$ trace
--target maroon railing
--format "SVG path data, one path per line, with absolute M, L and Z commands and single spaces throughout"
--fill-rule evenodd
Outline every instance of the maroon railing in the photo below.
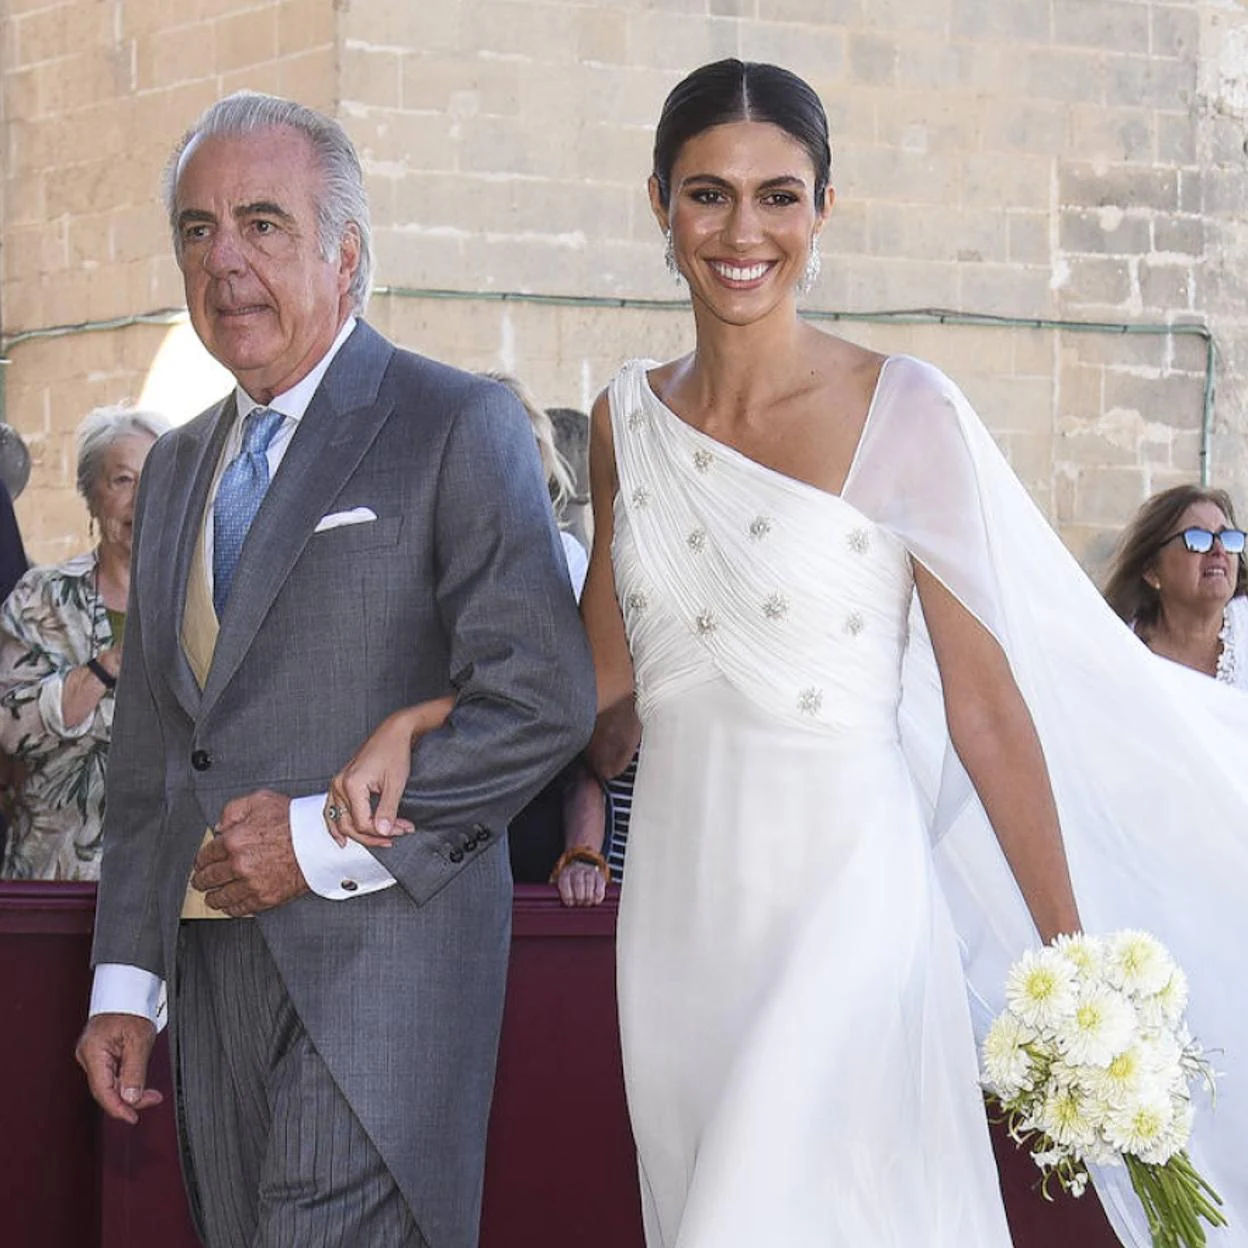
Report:
M 11 1248 L 198 1248 L 187 1217 L 175 1147 L 166 1049 L 158 1045 L 152 1079 L 168 1096 L 135 1130 L 99 1119 L 72 1056 L 89 994 L 88 960 L 94 905 L 92 885 L 0 883 L 0 998 L 6 1011 L 0 1033 L 0 1070 L 6 1072 L 0 1107 L 0 1245 Z M 481 1248 L 642 1248 L 636 1174 L 623 1094 L 614 995 L 615 895 L 595 909 L 564 910 L 550 888 L 522 885 L 516 889 L 513 950 L 489 1146 Z M 1047 1204 L 1034 1192 L 1035 1169 L 1000 1135 L 995 1140 L 1016 1248 L 1115 1248 L 1117 1243 L 1093 1197 Z

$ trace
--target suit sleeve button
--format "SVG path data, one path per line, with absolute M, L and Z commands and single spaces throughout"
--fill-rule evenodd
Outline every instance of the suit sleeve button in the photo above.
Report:
M 359 887 L 357 882 L 351 879 L 344 879 L 340 881 L 340 888 L 347 892 L 355 892 Z
M 206 771 L 212 766 L 212 758 L 208 751 L 201 749 L 195 749 L 191 755 L 191 763 L 193 768 L 198 771 Z
M 453 863 L 458 863 L 464 860 L 465 855 L 462 849 L 457 848 L 450 851 L 448 855 L 449 860 Z
M 480 843 L 484 843 L 490 839 L 491 833 L 489 828 L 483 825 L 474 825 L 475 840 Z

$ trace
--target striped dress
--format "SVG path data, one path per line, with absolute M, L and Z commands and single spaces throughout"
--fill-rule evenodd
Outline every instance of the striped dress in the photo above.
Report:
M 612 881 L 618 884 L 623 878 L 628 831 L 633 799 L 633 789 L 639 755 L 635 753 L 629 764 L 620 774 L 606 782 L 608 806 L 609 839 L 606 856 Z

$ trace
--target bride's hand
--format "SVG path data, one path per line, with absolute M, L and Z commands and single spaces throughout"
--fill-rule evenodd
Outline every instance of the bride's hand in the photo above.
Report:
M 351 839 L 368 848 L 389 848 L 394 838 L 415 831 L 411 822 L 398 818 L 398 806 L 410 773 L 412 751 L 420 736 L 443 724 L 454 703 L 450 696 L 399 710 L 383 721 L 330 783 L 324 822 L 339 846 Z M 338 818 L 330 819 L 331 810 Z

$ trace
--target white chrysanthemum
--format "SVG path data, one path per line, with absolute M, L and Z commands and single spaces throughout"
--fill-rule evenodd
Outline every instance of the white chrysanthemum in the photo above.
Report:
M 1085 1074 L 1086 1083 L 1091 1094 L 1111 1108 L 1123 1108 L 1141 1095 L 1147 1085 L 1155 1084 L 1155 1063 L 1142 1044 L 1136 1041 L 1114 1055 L 1106 1066 L 1088 1070 Z
M 1154 1000 L 1161 1006 L 1165 1019 L 1172 1024 L 1177 1024 L 1183 1016 L 1188 1003 L 1189 990 L 1187 978 L 1184 972 L 1176 964 L 1168 981 L 1155 995 Z
M 1057 1042 L 1067 1061 L 1073 1065 L 1107 1066 L 1114 1056 L 1129 1044 L 1136 1029 L 1136 1014 L 1129 1001 L 1118 991 L 1095 982 L 1078 991 L 1074 1012 L 1057 1027 Z
M 982 1049 L 985 1074 L 992 1090 L 1006 1101 L 1032 1085 L 1032 1060 L 1024 1046 L 1034 1038 L 1034 1032 L 1008 1010 L 997 1017 L 984 1040 Z
M 1173 1116 L 1171 1130 L 1172 1151 L 1176 1152 L 1186 1147 L 1189 1142 L 1195 1115 L 1194 1108 L 1186 1096 L 1172 1097 Z
M 1006 985 L 1006 995 L 1008 1006 L 1025 1025 L 1040 1030 L 1052 1028 L 1073 1014 L 1076 1002 L 1074 966 L 1064 955 L 1051 948 L 1026 951 L 1010 970 Z
M 1100 977 L 1103 973 L 1104 965 L 1103 940 L 1080 933 L 1059 935 L 1052 941 L 1052 947 L 1064 956 L 1076 967 L 1081 983 Z
M 1153 1079 L 1161 1084 L 1185 1083 L 1187 1075 L 1183 1061 L 1184 1047 L 1181 1038 L 1167 1028 L 1142 1029 L 1138 1037 L 1137 1042 Z
M 1055 1143 L 1080 1149 L 1092 1144 L 1096 1138 L 1097 1124 L 1090 1113 L 1091 1105 L 1086 1093 L 1077 1085 L 1063 1087 L 1055 1084 L 1050 1086 L 1037 1116 L 1040 1127 Z
M 1176 964 L 1162 944 L 1147 932 L 1133 930 L 1125 930 L 1114 934 L 1107 943 L 1105 973 L 1110 982 L 1131 994 L 1143 997 L 1152 997 L 1164 988 L 1178 969 Z
M 1121 1152 L 1133 1154 L 1148 1164 L 1162 1165 L 1181 1147 L 1186 1138 L 1187 1120 L 1176 1112 L 1176 1104 L 1170 1097 L 1149 1091 L 1106 1117 L 1104 1128 L 1109 1143 Z
M 1094 1131 L 1099 1133 L 1102 1129 L 1105 1117 L 1112 1111 L 1112 1106 L 1100 1093 L 1097 1077 L 1103 1073 L 1101 1068 L 1085 1065 L 1073 1065 L 1060 1058 L 1051 1064 L 1047 1083 L 1037 1092 L 1045 1096 L 1055 1092 L 1075 1092 L 1080 1099 L 1083 1114 Z M 1088 1154 L 1088 1145 L 1086 1140 L 1079 1150 L 1086 1160 Z

